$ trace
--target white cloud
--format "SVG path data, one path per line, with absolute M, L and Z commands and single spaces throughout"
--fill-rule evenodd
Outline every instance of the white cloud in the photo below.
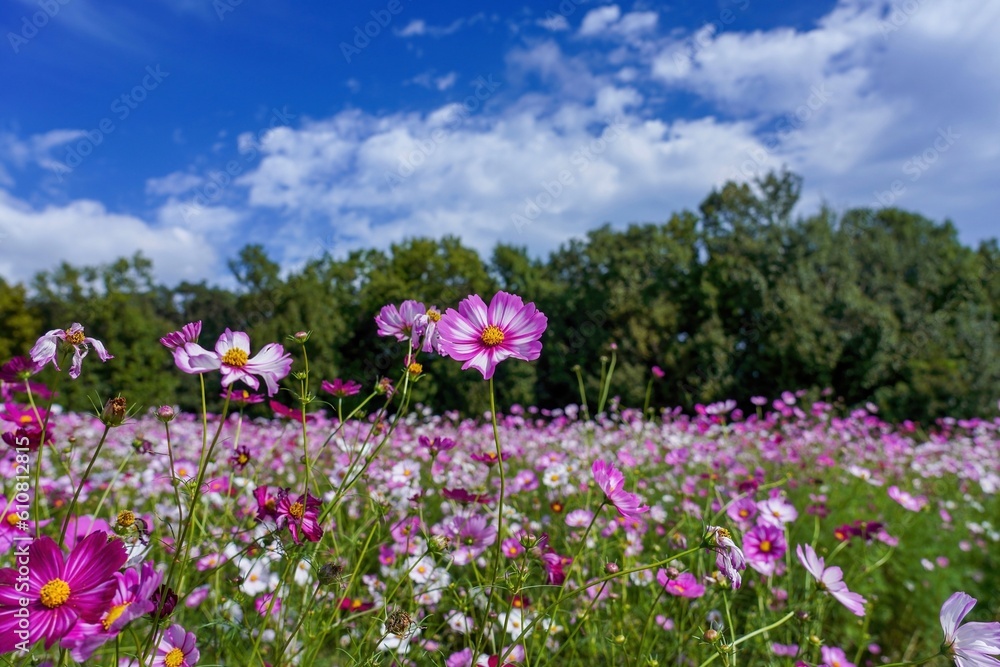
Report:
M 557 32 L 568 31 L 570 27 L 569 23 L 565 16 L 553 13 L 543 19 L 539 19 L 536 23 L 543 28 L 552 32 Z
M 598 35 L 605 31 L 621 17 L 621 11 L 618 5 L 608 5 L 596 9 L 590 10 L 585 16 L 579 29 L 579 34 L 582 36 Z
M 215 249 L 218 241 L 210 232 L 174 225 L 152 224 L 136 217 L 108 211 L 103 204 L 90 200 L 77 200 L 61 206 L 49 206 L 38 209 L 4 191 L 0 190 L 0 272 L 3 276 L 17 280 L 29 280 L 37 271 L 51 269 L 62 260 L 75 265 L 92 265 L 109 262 L 139 251 L 153 260 L 157 277 L 169 284 L 185 279 L 194 280 L 219 275 L 220 260 Z
M 203 178 L 190 173 L 178 172 L 174 172 L 164 177 L 149 179 L 146 184 L 146 192 L 150 194 L 162 196 L 173 196 L 183 194 L 200 186 L 203 182 Z

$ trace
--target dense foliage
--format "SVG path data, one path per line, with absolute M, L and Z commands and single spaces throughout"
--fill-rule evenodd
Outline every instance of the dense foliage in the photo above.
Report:
M 874 401 L 891 420 L 980 415 L 993 411 L 1000 388 L 1000 251 L 995 239 L 972 249 L 961 244 L 954 226 L 897 209 L 851 210 L 839 215 L 828 209 L 795 219 L 790 214 L 799 197 L 800 178 L 782 172 L 749 185 L 729 183 L 703 200 L 699 212 L 681 211 L 661 224 L 635 224 L 621 231 L 605 226 L 563 246 L 544 260 L 532 258 L 524 247 L 498 244 L 488 262 L 457 239 L 413 238 L 384 251 L 358 250 L 336 259 L 319 244 L 312 260 L 286 273 L 258 246 L 247 246 L 229 263 L 239 288 L 233 292 L 204 282 L 171 287 L 155 284 L 150 261 L 140 256 L 99 267 L 62 266 L 39 274 L 30 286 L 0 282 L 0 358 L 25 353 L 41 330 L 83 320 L 123 363 L 104 366 L 62 390 L 70 406 L 85 410 L 95 392 L 105 397 L 125 388 L 134 402 L 187 404 L 197 392 L 192 378 L 164 372 L 172 365 L 156 338 L 188 321 L 202 320 L 209 338 L 229 327 L 249 332 L 253 340 L 279 340 L 300 329 L 312 330 L 315 376 L 352 378 L 370 387 L 381 376 L 398 372 L 388 342 L 376 336 L 372 316 L 385 304 L 411 298 L 445 309 L 472 292 L 515 291 L 550 316 L 540 363 L 498 369 L 501 402 L 558 406 L 580 400 L 574 367 L 581 364 L 588 394 L 595 395 L 601 373 L 597 362 L 616 342 L 620 358 L 611 392 L 631 405 L 642 404 L 650 366 L 664 369 L 667 380 L 654 385 L 654 404 L 687 405 L 734 397 L 744 406 L 751 395 L 774 395 L 785 388 L 830 389 L 848 406 Z M 452 365 L 432 361 L 414 399 L 441 409 L 476 415 L 488 407 L 484 385 Z

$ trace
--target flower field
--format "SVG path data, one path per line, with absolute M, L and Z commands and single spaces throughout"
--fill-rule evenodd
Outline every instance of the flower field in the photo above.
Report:
M 226 331 L 211 350 L 200 345 L 197 322 L 161 339 L 181 372 L 200 375 L 204 394 L 226 396 L 223 414 L 185 414 L 168 406 L 132 413 L 125 399 L 111 399 L 98 415 L 58 411 L 49 390 L 29 379 L 50 361 L 79 375 L 91 363 L 114 363 L 113 353 L 74 327 L 47 333 L 28 357 L 4 366 L 4 516 L 0 523 L 0 648 L 7 664 L 217 665 L 662 666 L 872 665 L 919 664 L 995 665 L 1000 649 L 1000 420 L 942 420 L 933 425 L 885 424 L 873 405 L 851 411 L 789 391 L 740 408 L 731 402 L 681 409 L 620 406 L 611 391 L 614 351 L 599 396 L 556 410 L 502 404 L 486 415 L 440 414 L 410 401 L 410 389 L 439 364 L 460 362 L 491 386 L 497 363 L 527 363 L 539 357 L 546 317 L 517 297 L 501 293 L 488 304 L 472 296 L 444 314 L 411 301 L 378 314 L 379 333 L 399 342 L 399 373 L 374 385 L 309 376 L 306 332 L 254 352 L 245 333 Z M 294 410 L 276 405 L 274 419 L 246 417 L 245 406 L 275 397 L 284 379 Z

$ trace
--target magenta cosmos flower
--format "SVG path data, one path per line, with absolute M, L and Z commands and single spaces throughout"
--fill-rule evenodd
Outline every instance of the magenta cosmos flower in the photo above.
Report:
M 38 339 L 29 353 L 32 362 L 40 368 L 50 362 L 60 371 L 57 360 L 60 342 L 72 349 L 72 359 L 69 375 L 72 379 L 78 378 L 81 372 L 83 358 L 88 354 L 90 345 L 94 348 L 103 363 L 115 357 L 107 352 L 103 344 L 99 340 L 85 336 L 83 325 L 74 322 L 71 327 L 65 330 L 57 329 L 49 331 Z
M 256 391 L 259 387 L 258 376 L 264 380 L 269 397 L 278 392 L 278 381 L 287 376 L 291 369 L 292 358 L 279 343 L 270 343 L 260 350 L 254 357 L 250 358 L 250 338 L 245 332 L 234 332 L 227 328 L 217 341 L 214 352 L 201 347 L 196 341 L 201 329 L 201 322 L 187 324 L 178 332 L 174 332 L 160 339 L 162 344 L 172 351 L 176 365 L 185 373 L 198 374 L 221 369 L 223 387 L 228 387 L 240 380 Z
M 705 591 L 705 587 L 699 583 L 696 577 L 689 572 L 685 572 L 677 574 L 675 569 L 673 572 L 675 578 L 671 578 L 671 573 L 664 569 L 660 569 L 657 574 L 657 581 L 670 594 L 678 597 L 693 598 L 701 597 Z
M 191 632 L 186 632 L 182 626 L 175 624 L 164 632 L 157 648 L 157 653 L 152 662 L 153 667 L 192 667 L 197 664 L 200 654 L 196 646 L 196 635 Z
M 311 542 L 318 542 L 323 535 L 323 531 L 318 522 L 319 512 L 321 501 L 307 493 L 294 500 L 286 493 L 278 499 L 275 511 L 279 527 L 287 525 L 296 544 L 300 544 L 303 536 Z
M 760 524 L 750 529 L 743 537 L 743 548 L 747 562 L 753 569 L 762 574 L 769 575 L 774 573 L 776 564 L 785 554 L 787 547 L 784 535 L 784 531 L 772 525 Z
M 843 573 L 840 567 L 835 566 L 826 568 L 824 559 L 818 556 L 811 545 L 798 545 L 796 549 L 797 556 L 802 564 L 816 580 L 818 587 L 829 593 L 855 615 L 864 617 L 865 613 L 864 605 L 868 602 L 860 594 L 849 591 L 847 586 L 843 579 Z
M 140 569 L 134 568 L 113 574 L 117 583 L 117 588 L 100 622 L 94 623 L 78 622 L 62 641 L 61 645 L 65 648 L 70 649 L 73 659 L 82 663 L 88 660 L 98 648 L 115 638 L 128 623 L 154 610 L 155 606 L 151 599 L 162 579 L 162 574 L 157 572 L 152 561 L 146 561 Z
M 976 599 L 963 592 L 955 592 L 943 605 L 940 612 L 940 621 L 945 635 L 944 648 L 953 659 L 958 667 L 995 667 L 998 663 L 992 656 L 1000 655 L 1000 622 L 973 622 L 958 626 L 977 603 Z
M 525 305 L 520 297 L 501 291 L 493 297 L 488 307 L 480 296 L 472 295 L 460 302 L 458 312 L 451 308 L 443 315 L 438 325 L 441 353 L 463 362 L 462 369 L 475 368 L 483 374 L 484 379 L 492 379 L 497 364 L 510 357 L 528 361 L 536 360 L 540 355 L 542 347 L 540 339 L 547 326 L 547 317 L 538 311 L 533 302 Z
M 649 511 L 649 506 L 641 504 L 641 500 L 638 495 L 625 491 L 624 486 L 624 475 L 610 463 L 597 459 L 592 466 L 592 473 L 595 481 L 604 493 L 607 499 L 618 511 L 623 517 L 630 520 L 637 519 L 641 514 Z
M 332 382 L 324 380 L 321 384 L 321 389 L 337 398 L 344 398 L 356 395 L 360 392 L 362 385 L 351 380 L 344 381 L 340 378 L 335 378 Z
M 412 348 L 418 347 L 417 340 L 423 332 L 424 319 L 427 310 L 423 303 L 413 300 L 406 300 L 398 307 L 394 304 L 390 304 L 383 307 L 375 318 L 378 329 L 378 335 L 386 337 L 390 336 L 394 337 L 399 341 L 410 340 Z
M 46 650 L 68 634 L 77 622 L 98 623 L 107 610 L 119 583 L 114 574 L 126 562 L 127 554 L 120 540 L 109 541 L 105 532 L 93 532 L 75 546 L 67 559 L 52 538 L 42 537 L 35 540 L 22 553 L 20 547 L 15 550 L 17 564 L 28 569 L 27 581 L 20 580 L 18 567 L 0 569 L 0 653 L 12 652 L 18 645 L 29 646 L 44 638 Z M 22 611 L 21 598 L 28 600 L 26 617 Z

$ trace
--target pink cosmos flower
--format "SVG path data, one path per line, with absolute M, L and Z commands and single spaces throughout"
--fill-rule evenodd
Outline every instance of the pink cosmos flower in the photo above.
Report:
M 784 499 L 779 497 L 770 498 L 757 504 L 757 508 L 759 513 L 758 522 L 762 524 L 767 524 L 780 528 L 785 524 L 793 522 L 798 516 L 796 508 Z
M 921 511 L 928 503 L 926 496 L 919 496 L 915 497 L 907 492 L 894 485 L 888 488 L 887 492 L 890 498 L 898 503 L 907 510 L 915 512 Z
M 182 626 L 175 624 L 168 629 L 164 631 L 157 648 L 157 653 L 152 662 L 153 667 L 192 667 L 197 664 L 200 654 L 196 646 L 196 637 L 194 633 L 186 632 Z
M 785 554 L 787 547 L 783 530 L 770 525 L 757 525 L 744 534 L 743 541 L 743 548 L 748 564 L 755 570 L 765 575 L 773 574 L 776 564 Z
M 856 667 L 856 665 L 848 660 L 843 650 L 837 647 L 831 647 L 823 646 L 821 649 L 821 663 L 820 667 Z
M 88 660 L 99 647 L 114 639 L 129 622 L 154 610 L 154 604 L 151 599 L 162 578 L 162 574 L 157 572 L 152 561 L 147 561 L 138 569 L 129 569 L 114 574 L 117 586 L 114 596 L 110 602 L 104 615 L 98 623 L 87 623 L 81 620 L 74 627 L 63 639 L 61 644 L 64 648 L 69 649 L 74 660 L 82 663 Z
M 358 394 L 362 387 L 359 383 L 349 380 L 345 381 L 340 378 L 335 378 L 332 382 L 324 380 L 321 384 L 321 389 L 337 398 L 344 398 Z
M 118 588 L 115 573 L 127 560 L 127 552 L 119 540 L 109 541 L 105 532 L 93 532 L 78 544 L 67 558 L 52 538 L 42 536 L 32 542 L 23 557 L 31 564 L 25 592 L 16 567 L 0 569 L 0 654 L 14 651 L 17 644 L 25 640 L 29 646 L 44 638 L 46 650 L 67 635 L 78 621 L 98 623 Z M 22 607 L 21 598 L 28 600 L 29 627 L 24 628 L 16 615 Z
M 528 361 L 536 360 L 540 355 L 542 347 L 540 339 L 547 326 L 547 317 L 537 310 L 534 303 L 524 304 L 521 297 L 500 291 L 492 299 L 488 308 L 480 295 L 472 295 L 460 302 L 458 311 L 449 308 L 438 323 L 441 353 L 463 362 L 462 369 L 475 368 L 483 374 L 484 379 L 492 379 L 497 364 L 510 357 Z
M 705 587 L 699 583 L 696 577 L 689 572 L 684 572 L 671 579 L 667 570 L 660 569 L 657 574 L 657 581 L 663 586 L 667 593 L 678 597 L 693 598 L 701 597 L 705 591 Z
M 254 357 L 250 358 L 250 338 L 245 332 L 234 332 L 227 328 L 217 341 L 214 351 L 209 351 L 190 339 L 200 333 L 200 323 L 185 325 L 182 331 L 169 334 L 161 339 L 161 343 L 171 349 L 177 366 L 185 373 L 198 374 L 221 369 L 223 387 L 228 387 L 240 380 L 256 391 L 260 386 L 257 376 L 264 380 L 269 397 L 278 392 L 278 381 L 287 376 L 291 369 L 292 358 L 279 343 L 270 343 L 260 350 Z
M 26 356 L 15 356 L 0 367 L 0 381 L 8 383 L 22 383 L 42 370 L 42 365 L 38 364 Z
M 497 527 L 488 517 L 481 515 L 462 516 L 458 515 L 445 522 L 441 527 L 443 534 L 451 539 L 451 543 L 456 547 L 453 553 L 453 559 L 456 565 L 465 565 L 471 562 L 483 553 L 497 539 Z
M 300 495 L 294 502 L 287 493 L 277 501 L 276 513 L 279 527 L 287 525 L 296 544 L 301 544 L 301 536 L 312 542 L 320 541 L 323 531 L 318 522 L 321 501 L 310 494 Z
M 624 475 L 610 463 L 597 459 L 592 466 L 592 473 L 595 481 L 604 493 L 607 499 L 625 519 L 636 519 L 643 513 L 648 512 L 650 508 L 646 505 L 642 505 L 639 496 L 624 490 Z
M 854 614 L 858 616 L 865 616 L 864 606 L 867 601 L 860 594 L 851 592 L 843 581 L 843 574 L 841 568 L 837 566 L 826 568 L 824 559 L 818 556 L 811 545 L 798 545 L 796 549 L 797 556 L 802 564 L 816 580 L 819 588 L 825 590 Z
M 115 357 L 107 352 L 103 344 L 99 340 L 85 336 L 83 325 L 74 322 L 71 327 L 65 330 L 57 329 L 49 331 L 38 339 L 29 353 L 31 361 L 40 368 L 51 362 L 60 371 L 57 360 L 59 343 L 72 348 L 73 354 L 69 375 L 73 379 L 78 378 L 81 372 L 83 358 L 88 354 L 90 345 L 94 348 L 103 363 Z
M 412 347 L 417 347 L 416 340 L 423 332 L 422 326 L 427 310 L 423 303 L 413 300 L 406 300 L 398 307 L 393 304 L 385 305 L 375 319 L 378 329 L 378 335 L 383 337 L 394 336 L 399 342 L 410 339 Z
M 963 592 L 955 592 L 943 605 L 940 612 L 940 620 L 945 637 L 944 641 L 945 649 L 952 657 L 958 667 L 996 667 L 998 661 L 990 656 L 1000 655 L 1000 622 L 973 622 L 958 626 L 977 603 L 976 599 Z

